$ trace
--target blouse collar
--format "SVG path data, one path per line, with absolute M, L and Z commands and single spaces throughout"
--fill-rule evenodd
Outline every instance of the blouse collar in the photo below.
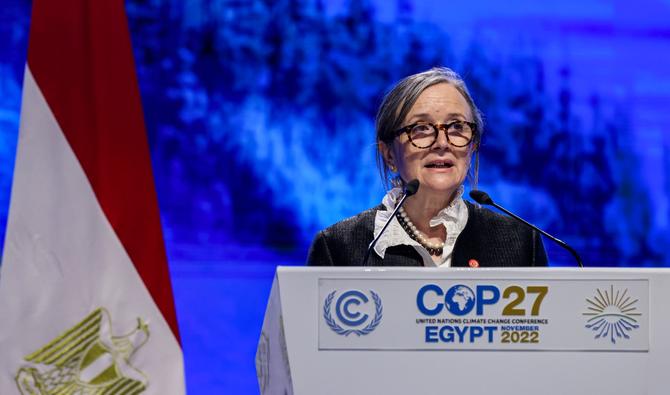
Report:
M 440 211 L 436 216 L 431 219 L 429 223 L 431 227 L 441 225 L 445 226 L 447 233 L 447 238 L 442 256 L 443 262 L 450 258 L 456 239 L 464 227 L 467 222 L 468 214 L 467 207 L 462 197 L 463 193 L 462 185 L 457 191 L 456 196 L 448 206 Z M 387 248 L 399 245 L 409 245 L 415 247 L 422 256 L 425 265 L 435 266 L 435 265 L 430 255 L 421 244 L 411 238 L 398 222 L 397 218 L 393 218 L 389 226 L 384 233 L 375 246 L 374 251 L 383 259 Z M 399 186 L 387 192 L 382 201 L 385 210 L 377 210 L 375 218 L 374 238 L 376 238 L 379 234 L 384 225 L 391 215 L 397 204 L 402 197 L 402 190 Z

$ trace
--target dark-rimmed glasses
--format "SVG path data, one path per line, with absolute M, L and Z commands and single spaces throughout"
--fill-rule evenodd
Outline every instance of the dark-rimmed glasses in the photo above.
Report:
M 457 120 L 443 124 L 436 124 L 425 122 L 418 122 L 398 129 L 395 133 L 396 137 L 406 132 L 411 144 L 418 148 L 425 149 L 432 147 L 437 140 L 437 137 L 440 130 L 444 130 L 448 141 L 450 145 L 461 148 L 467 146 L 472 141 L 477 129 L 475 123 L 461 120 Z

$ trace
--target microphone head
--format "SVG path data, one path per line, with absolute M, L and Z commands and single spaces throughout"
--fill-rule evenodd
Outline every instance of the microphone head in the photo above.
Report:
M 409 181 L 405 186 L 405 194 L 406 196 L 410 196 L 414 194 L 418 191 L 420 184 L 420 182 L 416 179 Z
M 485 205 L 493 205 L 494 203 L 493 201 L 487 193 L 483 191 L 477 190 L 472 190 L 469 194 L 471 198 L 475 200 L 477 203 Z

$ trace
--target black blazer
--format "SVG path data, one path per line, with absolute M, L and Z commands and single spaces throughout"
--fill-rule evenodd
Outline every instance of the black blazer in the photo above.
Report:
M 456 241 L 452 255 L 451 267 L 467 267 L 470 259 L 476 259 L 480 267 L 502 267 L 547 266 L 547 256 L 540 236 L 537 232 L 514 220 L 466 201 L 469 216 L 465 227 Z M 335 224 L 317 234 L 310 248 L 307 262 L 308 266 L 358 266 L 362 265 L 365 254 L 373 236 L 375 215 L 377 210 L 385 210 L 383 204 Z M 422 258 L 413 246 L 401 245 L 387 248 L 384 260 L 373 251 L 368 262 L 368 266 L 424 266 Z

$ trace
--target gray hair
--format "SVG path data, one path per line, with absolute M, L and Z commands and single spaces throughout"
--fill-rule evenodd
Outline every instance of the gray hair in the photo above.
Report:
M 476 125 L 476 132 L 473 141 L 475 153 L 474 170 L 471 165 L 471 181 L 476 188 L 478 180 L 479 157 L 478 153 L 482 135 L 484 128 L 484 124 L 481 112 L 475 104 L 463 79 L 454 71 L 445 67 L 435 67 L 426 71 L 406 77 L 393 86 L 385 96 L 378 110 L 375 123 L 377 147 L 377 164 L 382 180 L 387 188 L 391 183 L 392 173 L 384 159 L 381 144 L 390 145 L 396 137 L 395 132 L 400 128 L 410 110 L 423 91 L 432 86 L 441 83 L 449 83 L 459 91 L 469 105 L 473 117 L 473 121 Z

